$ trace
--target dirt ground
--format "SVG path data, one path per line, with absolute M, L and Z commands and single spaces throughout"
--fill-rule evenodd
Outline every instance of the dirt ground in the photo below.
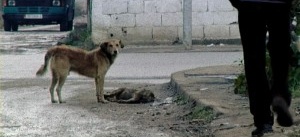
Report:
M 221 110 L 222 113 L 218 115 L 215 119 L 208 124 L 208 126 L 212 134 L 217 137 L 246 137 L 251 135 L 251 133 L 255 128 L 253 124 L 253 116 L 250 114 L 249 101 L 247 96 L 243 95 L 234 94 L 233 85 L 232 83 L 221 85 L 216 85 L 213 87 L 206 86 L 209 90 L 207 91 L 211 93 L 204 94 L 211 97 L 219 99 L 214 106 Z M 291 105 L 290 110 L 294 118 L 294 125 L 291 127 L 282 127 L 277 124 L 276 119 L 276 114 L 273 127 L 274 132 L 263 135 L 266 137 L 300 137 L 300 98 L 294 98 Z M 209 91 L 214 90 L 216 91 Z M 222 106 L 222 108 L 219 107 Z
M 252 118 L 249 112 L 248 102 L 247 98 L 237 95 L 233 95 L 232 84 L 225 84 L 219 85 L 215 88 L 223 90 L 222 97 L 230 99 L 233 108 L 225 108 L 232 111 L 228 113 L 217 115 L 214 120 L 208 123 L 201 119 L 190 119 L 188 118 L 195 106 L 194 102 L 178 103 L 178 94 L 174 92 L 169 83 L 159 84 L 144 84 L 128 83 L 106 82 L 104 91 L 108 92 L 120 87 L 134 88 L 138 89 L 143 88 L 153 91 L 157 99 L 154 103 L 140 104 L 122 104 L 114 103 L 100 104 L 96 102 L 93 80 L 87 79 L 68 79 L 63 89 L 63 98 L 68 103 L 62 104 L 51 104 L 48 89 L 50 79 L 39 79 L 33 79 L 1 80 L 1 109 L 0 113 L 1 117 L 0 132 L 2 137 L 29 136 L 78 136 L 82 137 L 86 136 L 107 137 L 136 137 L 140 136 L 151 137 L 206 137 L 210 136 L 223 137 L 238 137 L 249 136 L 253 129 Z M 299 137 L 299 123 L 297 123 L 292 128 L 282 128 L 275 124 L 274 127 L 275 132 L 265 136 L 280 137 Z M 294 99 L 293 104 L 291 108 L 295 117 L 299 122 L 300 103 L 300 99 Z
M 1 88 L 0 93 L 0 136 L 11 137 L 53 136 L 91 137 L 89 136 L 102 137 L 137 137 L 141 136 L 146 137 L 201 137 L 205 136 L 228 137 L 243 137 L 250 136 L 251 131 L 254 130 L 252 118 L 249 112 L 248 98 L 242 96 L 233 94 L 232 84 L 214 84 L 212 88 L 207 86 L 201 87 L 197 87 L 198 91 L 202 90 L 206 91 L 206 95 L 212 98 L 214 94 L 218 94 L 218 99 L 224 99 L 229 105 L 226 109 L 229 113 L 217 115 L 211 123 L 207 123 L 199 119 L 195 121 L 187 118 L 191 112 L 195 104 L 191 103 L 180 105 L 173 101 L 169 102 L 169 99 L 176 99 L 176 94 L 172 88 L 168 83 L 162 84 L 142 84 L 109 82 L 105 84 L 105 91 L 108 92 L 119 87 L 138 88 L 145 88 L 153 91 L 157 97 L 158 101 L 154 103 L 142 104 L 122 104 L 114 103 L 102 104 L 96 103 L 94 80 L 88 79 L 68 79 L 63 89 L 63 97 L 67 103 L 63 104 L 51 104 L 48 91 L 50 79 L 44 78 L 29 78 L 25 79 L 0 79 Z M 293 127 L 287 128 L 282 128 L 275 124 L 274 127 L 275 132 L 265 136 L 274 137 L 300 137 L 299 125 L 300 99 L 294 99 L 291 109 L 297 121 Z M 213 90 L 219 92 L 207 92 Z
M 75 136 L 123 137 L 135 137 L 139 136 L 152 137 L 162 136 L 163 137 L 188 137 L 209 136 L 211 133 L 204 121 L 191 122 L 186 116 L 191 112 L 192 103 L 188 103 L 184 105 L 179 105 L 173 101 L 176 95 L 168 83 L 162 84 L 143 84 L 121 83 L 110 82 L 106 83 L 106 87 L 105 91 L 108 92 L 119 87 L 136 88 L 143 88 L 153 91 L 157 99 L 154 103 L 140 104 L 120 104 L 111 102 L 106 104 L 97 103 L 95 95 L 93 80 L 87 79 L 77 80 L 79 79 L 68 79 L 62 91 L 62 95 L 66 102 L 65 104 L 54 104 L 50 103 L 50 97 L 48 90 L 50 79 L 39 79 L 33 79 L 1 80 L 1 103 L 0 114 L 1 118 L 0 131 L 0 136 L 10 137 L 21 136 Z

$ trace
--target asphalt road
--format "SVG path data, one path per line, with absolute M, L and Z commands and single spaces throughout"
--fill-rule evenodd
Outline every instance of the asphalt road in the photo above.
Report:
M 125 80 L 135 82 L 156 82 L 152 80 L 164 81 L 169 80 L 171 73 L 187 69 L 193 69 L 191 68 L 210 66 L 232 64 L 237 61 L 241 58 L 241 52 L 193 52 L 189 53 L 120 53 L 115 62 L 110 69 L 107 74 L 107 79 L 112 80 Z M 0 55 L 2 65 L 0 78 L 3 79 L 32 78 L 35 78 L 35 73 L 39 67 L 43 64 L 45 50 L 40 50 L 42 51 L 32 53 L 12 54 Z M 68 77 L 73 78 L 78 78 L 83 77 L 76 74 L 72 74 Z M 46 77 L 50 77 L 49 72 Z

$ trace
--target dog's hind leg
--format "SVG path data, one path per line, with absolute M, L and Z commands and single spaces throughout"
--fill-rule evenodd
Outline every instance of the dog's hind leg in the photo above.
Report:
M 66 76 L 61 76 L 59 79 L 57 89 L 56 87 L 56 91 L 58 96 L 59 103 L 66 103 L 66 102 L 62 100 L 61 93 L 62 86 L 64 85 L 66 78 Z
M 52 72 L 52 80 L 50 88 L 51 102 L 53 103 L 57 103 L 57 102 L 54 98 L 54 89 L 57 83 L 58 79 L 54 72 Z

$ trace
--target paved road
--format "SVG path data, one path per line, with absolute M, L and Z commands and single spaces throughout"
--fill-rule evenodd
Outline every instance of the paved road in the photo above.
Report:
M 240 52 L 193 52 L 189 53 L 121 53 L 116 60 L 116 61 L 108 72 L 107 78 L 111 80 L 126 80 L 138 82 L 139 81 L 150 82 L 154 80 L 160 80 L 164 81 L 169 79 L 171 74 L 178 71 L 199 67 L 221 65 L 232 64 L 240 59 L 241 59 L 242 53 Z M 43 50 L 37 52 L 31 53 L 0 55 L 2 66 L 0 79 L 31 78 L 35 77 L 35 73 L 40 66 L 43 62 L 44 55 L 45 51 Z M 78 74 L 72 74 L 68 77 L 78 77 Z M 48 77 L 50 76 L 48 72 Z

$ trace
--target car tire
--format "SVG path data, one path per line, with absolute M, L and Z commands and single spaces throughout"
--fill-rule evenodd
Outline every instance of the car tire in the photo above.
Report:
M 73 20 L 69 21 L 68 22 L 68 31 L 72 31 L 73 29 Z
M 13 23 L 12 26 L 12 31 L 18 31 L 18 24 L 17 23 Z
M 4 21 L 4 31 L 11 31 L 12 27 L 11 23 L 9 21 L 5 20 Z
M 63 20 L 60 24 L 60 31 L 67 31 L 68 27 L 68 21 L 67 20 Z

